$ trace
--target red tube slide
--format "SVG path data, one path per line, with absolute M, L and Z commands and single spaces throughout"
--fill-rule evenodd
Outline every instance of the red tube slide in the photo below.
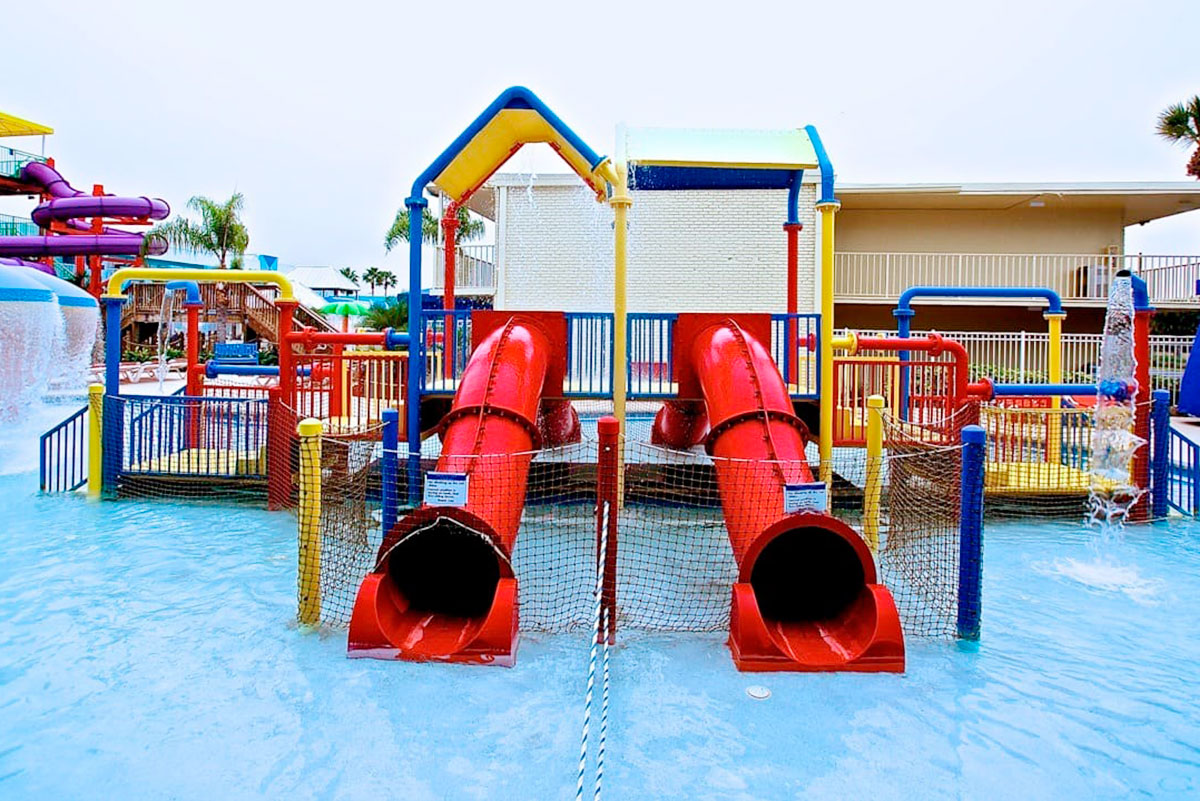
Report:
M 436 471 L 467 476 L 467 502 L 460 506 L 422 506 L 402 518 L 383 540 L 375 570 L 361 583 L 350 623 L 348 650 L 351 657 L 399 658 L 411 660 L 513 664 L 518 630 L 517 585 L 511 562 L 525 496 L 532 451 L 541 446 L 537 419 L 553 352 L 548 336 L 536 321 L 517 314 L 479 343 L 465 370 L 451 410 L 442 423 L 442 453 Z
M 687 359 L 704 398 L 710 428 L 705 445 L 712 456 L 728 534 L 740 573 L 732 595 L 730 645 L 737 668 L 750 671 L 904 671 L 904 646 L 899 617 L 889 590 L 879 583 L 872 551 L 851 527 L 822 511 L 785 512 L 785 487 L 814 482 L 804 454 L 809 431 L 795 414 L 783 379 L 761 341 L 731 318 L 700 329 L 678 357 Z M 667 404 L 656 422 L 655 437 L 664 444 L 685 448 L 695 440 L 698 414 L 678 404 Z M 681 317 L 677 335 L 689 327 Z

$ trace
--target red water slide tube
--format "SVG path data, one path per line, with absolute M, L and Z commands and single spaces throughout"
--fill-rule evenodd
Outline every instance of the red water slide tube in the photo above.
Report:
M 537 417 L 555 351 L 545 330 L 531 317 L 516 315 L 490 333 L 476 348 L 462 376 L 450 413 L 441 424 L 442 451 L 436 471 L 468 475 L 468 502 L 462 506 L 422 506 L 403 517 L 386 536 L 378 553 L 377 566 L 360 585 L 350 625 L 348 646 L 349 656 L 435 661 L 513 664 L 518 627 L 517 584 L 511 561 L 523 507 L 532 453 L 541 443 Z
M 851 527 L 822 511 L 784 512 L 785 486 L 814 482 L 805 454 L 808 429 L 795 414 L 784 382 L 762 342 L 733 319 L 726 319 L 698 330 L 685 351 L 677 351 L 697 378 L 711 428 L 704 443 L 713 460 L 728 535 L 739 570 L 733 590 L 729 643 L 738 669 L 756 671 L 904 671 L 904 646 L 899 617 L 889 589 L 879 584 L 872 551 Z M 656 437 L 665 444 L 685 448 L 695 436 L 697 417 L 677 404 L 665 406 L 656 425 Z M 688 327 L 681 316 L 677 337 Z M 687 419 L 671 420 L 682 413 Z

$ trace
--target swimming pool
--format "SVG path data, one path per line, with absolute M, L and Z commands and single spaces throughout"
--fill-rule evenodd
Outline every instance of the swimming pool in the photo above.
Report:
M 344 634 L 306 634 L 295 627 L 295 524 L 292 515 L 255 510 L 37 495 L 35 475 L 0 476 L 0 513 L 8 521 L 0 561 L 0 798 L 364 798 L 572 798 L 588 651 L 585 635 L 524 635 L 516 669 L 346 660 Z M 1194 681 L 1200 670 L 1200 643 L 1194 616 L 1200 597 L 1200 525 L 1179 522 L 1133 529 L 1102 561 L 1089 547 L 1091 535 L 1075 524 L 994 524 L 986 530 L 984 640 L 976 647 L 909 640 L 907 674 L 826 675 L 738 674 L 720 635 L 628 635 L 612 656 L 613 703 L 604 791 L 609 798 L 769 799 L 784 798 L 1182 798 L 1200 793 L 1200 732 Z M 755 684 L 771 690 L 770 698 L 755 701 L 745 691 Z

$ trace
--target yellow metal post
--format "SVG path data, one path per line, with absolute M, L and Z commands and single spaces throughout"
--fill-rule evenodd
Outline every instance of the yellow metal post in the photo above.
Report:
M 1063 382 L 1062 367 L 1062 323 L 1066 313 L 1047 313 L 1043 314 L 1048 323 L 1048 381 L 1052 384 L 1059 384 Z M 1047 429 L 1047 461 L 1053 464 L 1061 464 L 1061 396 L 1053 395 L 1051 401 L 1051 409 Z
M 619 442 L 623 442 L 626 430 L 627 316 L 627 297 L 626 293 L 628 213 L 632 200 L 628 187 L 628 172 L 626 164 L 617 164 L 615 171 L 618 179 L 609 202 L 614 209 L 614 239 L 613 352 L 612 356 L 613 374 L 613 400 L 614 414 L 619 426 Z M 624 463 L 622 450 L 618 448 L 617 459 L 617 497 L 619 506 L 624 496 Z
M 319 622 L 321 607 L 320 583 L 321 561 L 321 446 L 322 424 L 319 420 L 308 418 L 298 423 L 299 447 L 298 549 L 298 612 L 300 624 L 315 625 Z
M 625 434 L 626 381 L 627 303 L 626 291 L 628 211 L 633 202 L 628 189 L 628 174 L 625 164 L 618 164 L 616 168 L 618 182 L 609 201 L 614 211 L 614 285 L 613 289 L 614 329 L 613 335 L 614 351 L 612 355 L 613 373 L 613 394 L 614 414 L 620 425 L 620 434 Z
M 834 336 L 834 245 L 835 215 L 841 204 L 835 200 L 818 203 L 816 208 L 821 213 L 821 234 L 822 238 L 821 261 L 820 383 L 819 416 L 820 428 L 819 437 L 820 479 L 828 485 L 832 485 L 832 449 L 835 399 L 833 390 L 834 370 L 833 356 Z
M 881 506 L 883 471 L 883 426 L 882 413 L 885 406 L 885 399 L 879 395 L 872 395 L 867 399 L 866 470 L 863 513 L 863 527 L 864 539 L 873 552 L 878 552 L 881 514 Z
M 101 497 L 103 482 L 102 413 L 104 393 L 104 385 L 96 383 L 88 386 L 89 409 L 88 470 L 87 493 L 89 498 L 97 498 Z

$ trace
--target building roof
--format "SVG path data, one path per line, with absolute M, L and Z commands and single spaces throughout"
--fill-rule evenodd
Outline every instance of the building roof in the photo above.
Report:
M 45 125 L 20 118 L 0 111 L 0 137 L 40 135 L 54 134 L 54 128 Z
M 1123 225 L 1133 225 L 1200 208 L 1200 182 L 1030 182 L 1008 183 L 886 183 L 838 184 L 837 193 L 844 210 L 1002 210 L 1024 206 L 1036 208 L 1065 209 L 1116 209 L 1121 211 Z
M 823 195 L 831 195 L 833 187 L 833 170 L 816 129 L 811 125 L 804 128 L 767 130 L 636 128 L 625 129 L 618 137 L 618 158 L 629 165 L 631 187 L 643 190 L 732 189 L 789 188 L 803 170 L 818 168 L 826 179 L 823 185 Z
M 295 266 L 286 271 L 290 280 L 297 281 L 316 291 L 329 290 L 348 292 L 357 292 L 360 288 L 334 268 L 327 266 Z

